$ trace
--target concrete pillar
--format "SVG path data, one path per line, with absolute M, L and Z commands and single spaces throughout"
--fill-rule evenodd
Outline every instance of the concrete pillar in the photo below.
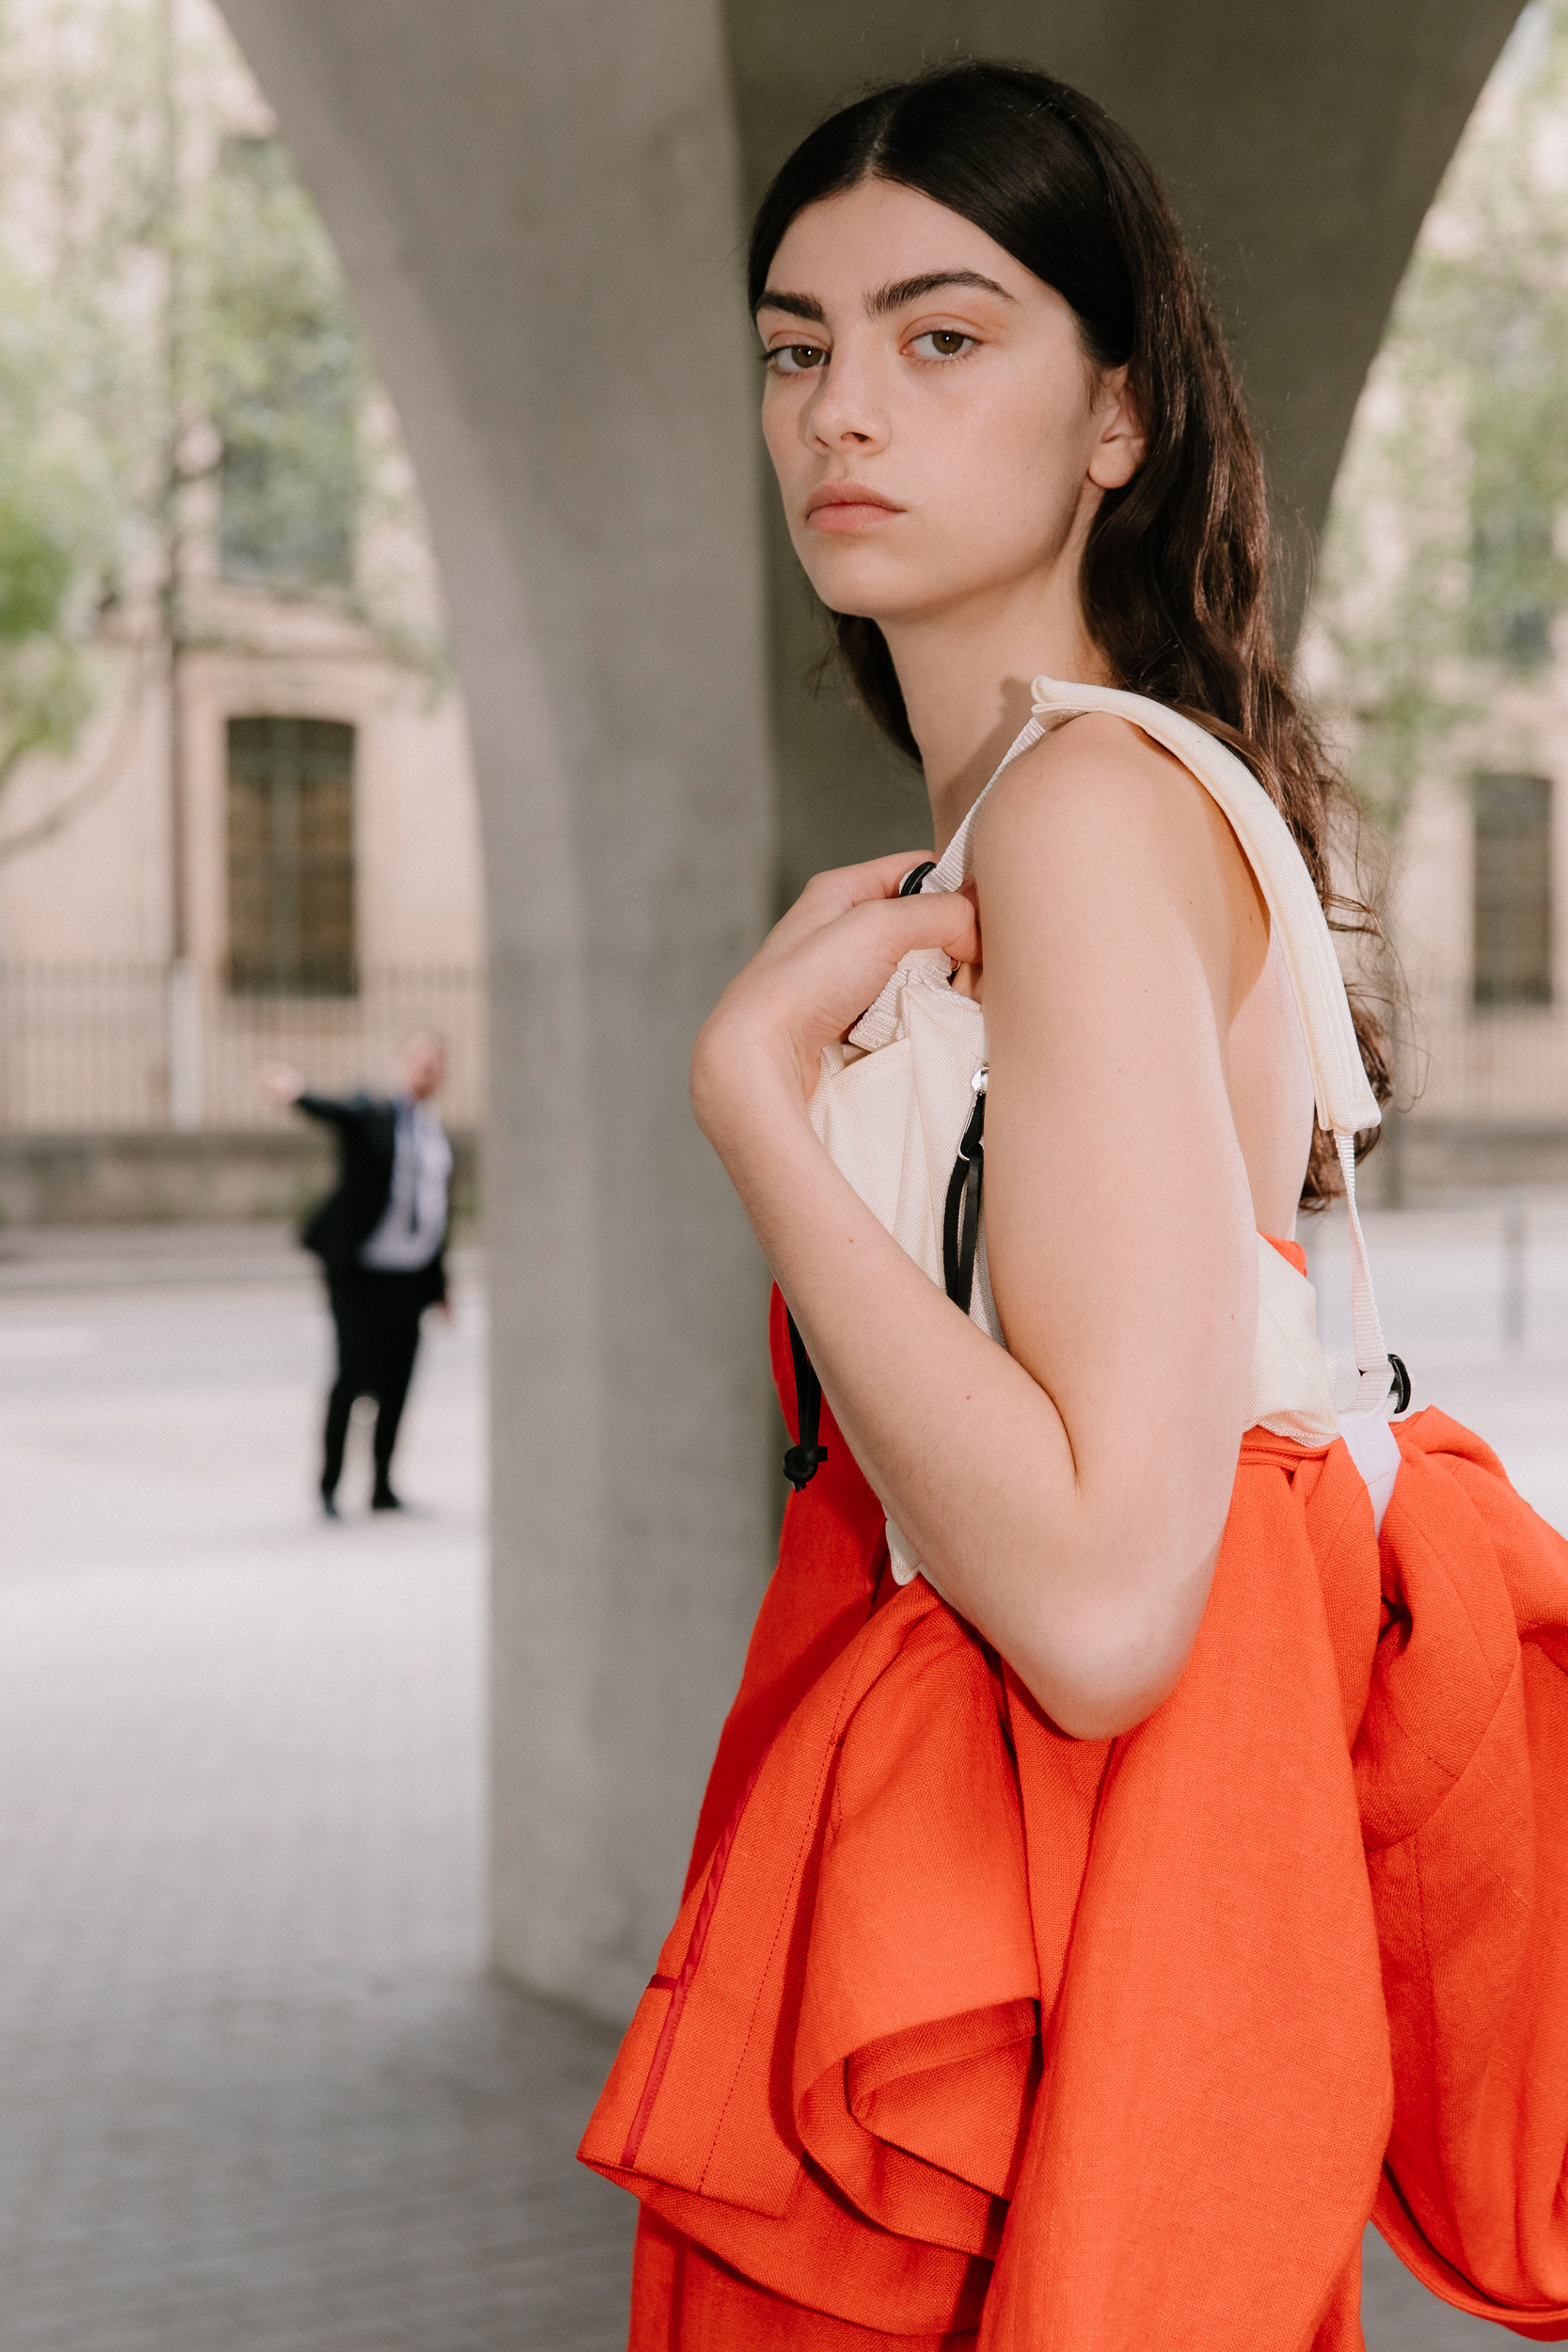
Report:
M 499 1966 L 529 1984 L 611 2014 L 630 2007 L 672 1910 L 712 1747 L 767 1570 L 765 1285 L 754 1246 L 688 1114 L 684 1068 L 695 1027 L 762 928 L 773 868 L 751 371 L 735 274 L 736 165 L 719 24 L 705 0 L 231 0 L 226 8 L 327 221 L 403 420 L 432 521 L 472 725 L 483 807 L 491 969 L 492 1084 L 485 1185 L 493 1335 L 495 1938 Z

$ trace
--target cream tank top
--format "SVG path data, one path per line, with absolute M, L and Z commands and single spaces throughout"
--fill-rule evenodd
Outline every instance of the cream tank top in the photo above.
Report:
M 1346 1184 L 1357 1388 L 1346 1411 L 1337 1411 L 1332 1370 L 1319 1341 L 1313 1286 L 1259 1235 L 1259 1325 L 1245 1423 L 1313 1446 L 1342 1437 L 1366 1482 L 1379 1530 L 1401 1461 L 1389 1418 L 1396 1388 L 1407 1402 L 1408 1383 L 1385 1345 L 1355 1198 L 1354 1136 L 1380 1123 L 1381 1113 L 1364 1072 L 1334 944 L 1307 868 L 1280 813 L 1242 760 L 1200 727 L 1162 704 L 1127 692 L 1038 677 L 1033 683 L 1033 715 L 920 889 L 953 891 L 970 877 L 974 819 L 998 777 L 1059 718 L 1101 711 L 1125 718 L 1181 761 L 1227 817 L 1258 881 L 1300 1015 L 1312 1071 L 1318 1123 L 1334 1136 Z M 988 1077 L 983 1008 L 950 988 L 953 965 L 941 950 L 908 955 L 846 1041 L 826 1047 L 809 1115 L 830 1156 L 881 1224 L 941 1287 L 944 1284 L 943 1223 L 960 1150 L 979 1125 L 974 1107 Z M 986 1267 L 983 1205 L 979 1210 L 969 1314 L 998 1343 L 1005 1344 Z M 894 1575 L 903 1584 L 920 1571 L 912 1548 L 891 1519 L 887 1531 Z

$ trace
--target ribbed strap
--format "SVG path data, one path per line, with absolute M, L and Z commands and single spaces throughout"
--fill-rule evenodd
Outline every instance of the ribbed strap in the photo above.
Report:
M 941 860 L 911 870 L 900 885 L 900 896 L 956 890 L 969 875 L 971 834 L 981 804 L 1005 770 L 1046 733 L 1043 722 L 1036 716 L 1022 729 L 963 820 Z M 847 1042 L 863 1050 L 875 1050 L 890 1041 L 897 1029 L 898 999 L 909 967 L 919 961 L 951 977 L 953 963 L 938 950 L 923 948 L 905 960 L 848 1034 Z
M 1334 1138 L 1344 1182 L 1351 1246 L 1352 1318 L 1354 1346 L 1359 1379 L 1354 1402 L 1346 1409 L 1348 1415 L 1386 1414 L 1391 1395 L 1398 1387 L 1408 1388 L 1407 1380 L 1402 1384 L 1386 1343 L 1376 1303 L 1370 1260 L 1356 1203 L 1354 1136 L 1338 1131 Z M 1408 1400 L 1407 1392 L 1395 1408 L 1401 1410 Z

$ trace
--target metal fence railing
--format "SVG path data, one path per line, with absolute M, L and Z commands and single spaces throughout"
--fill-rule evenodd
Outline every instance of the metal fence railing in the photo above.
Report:
M 400 1043 L 416 1027 L 438 1028 L 448 1042 L 449 1074 L 441 1104 L 449 1124 L 479 1126 L 483 1115 L 483 981 L 476 967 L 372 966 L 362 972 L 356 994 L 343 997 L 235 996 L 199 977 L 149 962 L 88 964 L 0 963 L 0 1132 L 149 1131 L 178 1125 L 240 1130 L 275 1124 L 277 1115 L 257 1092 L 256 1067 L 267 1059 L 293 1063 L 323 1092 L 387 1086 Z
M 245 1130 L 276 1122 L 256 1090 L 256 1065 L 270 1058 L 294 1063 L 324 1091 L 386 1085 L 400 1043 L 417 1025 L 436 1027 L 448 1041 L 450 1070 L 443 1108 L 453 1126 L 478 1126 L 483 1116 L 483 976 L 476 966 L 369 966 L 352 997 L 234 995 L 209 979 L 151 963 L 0 963 L 0 1132 L 127 1131 L 182 1125 Z M 1417 993 L 1413 1047 L 1402 1057 L 1403 1083 L 1416 1092 L 1413 1118 L 1477 1127 L 1568 1127 L 1568 1008 L 1528 1006 L 1481 1011 Z
M 1416 1096 L 1413 1117 L 1477 1126 L 1557 1127 L 1568 1126 L 1568 1009 L 1551 1005 L 1481 1009 L 1429 1001 L 1415 1007 L 1414 1049 L 1405 1057 L 1404 1074 Z

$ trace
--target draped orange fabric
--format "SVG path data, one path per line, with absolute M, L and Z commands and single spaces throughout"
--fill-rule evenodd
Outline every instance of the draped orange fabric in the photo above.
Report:
M 1137 1730 L 1107 1744 L 1069 1740 L 925 1581 L 891 1585 L 879 1508 L 826 1413 L 827 1463 L 786 1510 L 783 1545 L 704 1803 L 686 1899 L 581 2146 L 584 2159 L 641 2199 L 631 2352 L 1346 2352 L 1359 2344 L 1359 2238 L 1369 2213 L 1415 2273 L 1448 2300 L 1539 2341 L 1568 2342 L 1568 1546 L 1516 1497 L 1488 1448 L 1431 1409 L 1398 1425 L 1403 1465 L 1378 1544 L 1364 1485 L 1340 1443 L 1311 1452 L 1256 1429 L 1245 1438 L 1212 1597 L 1175 1694 Z M 789 1353 L 775 1299 L 774 1369 L 790 1409 Z

